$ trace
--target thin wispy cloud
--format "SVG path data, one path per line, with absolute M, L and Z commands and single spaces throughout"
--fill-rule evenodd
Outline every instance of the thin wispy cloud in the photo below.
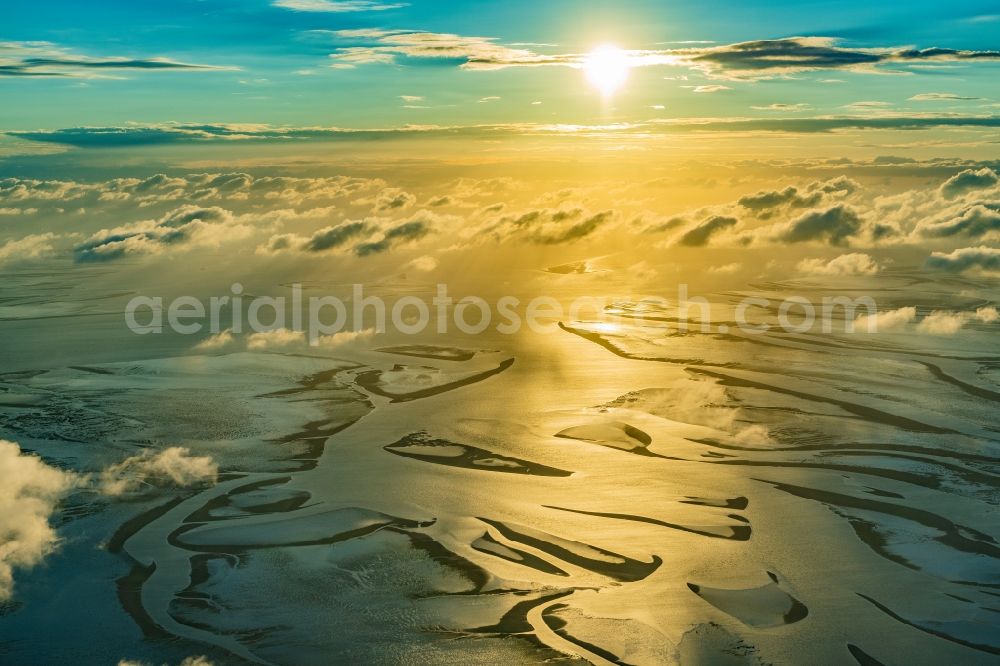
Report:
M 271 6 L 302 12 L 346 13 L 391 10 L 406 7 L 409 3 L 385 3 L 372 0 L 274 0 Z
M 711 93 L 720 92 L 732 89 L 728 86 L 715 84 L 709 84 L 711 85 L 685 86 L 689 88 L 695 93 Z
M 137 58 L 79 55 L 50 42 L 0 42 L 0 76 L 13 77 L 54 77 L 97 78 L 106 77 L 117 71 L 131 70 L 140 71 L 203 71 L 236 70 L 236 67 L 183 62 L 164 57 Z
M 779 111 L 787 111 L 791 112 L 808 110 L 812 108 L 808 103 L 796 103 L 792 104 L 786 103 L 773 103 L 765 106 L 752 106 L 752 108 L 756 110 Z
M 926 101 L 935 102 L 939 101 L 943 102 L 954 101 L 973 101 L 982 100 L 983 98 L 971 96 L 963 96 L 951 93 L 930 92 L 917 94 L 909 98 L 909 101 Z

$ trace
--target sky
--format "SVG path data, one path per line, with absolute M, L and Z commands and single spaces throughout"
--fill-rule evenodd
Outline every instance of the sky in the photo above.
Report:
M 532 271 L 615 253 L 623 281 L 665 274 L 651 264 L 685 265 L 704 280 L 791 276 L 814 260 L 861 268 L 907 265 L 957 271 L 995 271 L 1000 215 L 997 146 L 1000 141 L 1000 14 L 992 2 L 729 2 L 428 2 L 421 0 L 185 0 L 170 3 L 54 2 L 10 7 L 0 35 L 0 268 L 48 260 L 82 269 L 100 264 L 122 268 L 127 278 L 186 288 L 215 274 L 212 290 L 257 266 L 265 288 L 338 270 L 356 279 L 381 279 L 417 267 L 428 279 L 483 269 L 486 283 L 518 266 Z
M 265 125 L 284 127 L 396 128 L 409 125 L 596 124 L 710 118 L 981 116 L 996 114 L 1000 12 L 994 3 L 969 1 L 890 3 L 848 2 L 606 2 L 557 0 L 546 2 L 399 2 L 389 0 L 184 0 L 170 3 L 87 2 L 20 3 L 8 8 L 0 37 L 0 85 L 8 102 L 0 108 L 0 128 L 17 131 L 175 123 Z M 585 55 L 604 44 L 620 48 L 629 63 L 627 80 L 610 99 L 586 80 Z

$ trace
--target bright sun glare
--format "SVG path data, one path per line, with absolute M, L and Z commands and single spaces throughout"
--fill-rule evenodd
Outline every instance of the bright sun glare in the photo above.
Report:
M 630 66 L 628 54 L 621 49 L 612 45 L 603 45 L 594 49 L 586 58 L 583 65 L 588 81 L 606 97 L 610 96 L 623 86 L 628 77 Z

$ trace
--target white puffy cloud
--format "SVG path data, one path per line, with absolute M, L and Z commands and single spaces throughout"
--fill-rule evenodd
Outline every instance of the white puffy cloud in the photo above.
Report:
M 812 275 L 839 276 L 873 275 L 879 272 L 881 267 L 870 255 L 862 253 L 850 253 L 841 255 L 829 261 L 817 258 L 802 260 L 797 267 L 800 272 Z
M 416 242 L 433 233 L 453 224 L 461 218 L 441 215 L 428 211 L 420 211 L 406 218 L 393 220 L 388 218 L 372 217 L 361 220 L 348 220 L 317 230 L 310 236 L 295 234 L 275 234 L 255 250 L 257 254 L 271 255 L 289 252 L 308 253 L 351 253 L 359 257 L 366 257 L 384 253 L 398 246 Z
M 387 185 L 381 179 L 344 176 L 319 177 L 257 176 L 240 172 L 224 173 L 195 173 L 179 176 L 168 176 L 162 173 L 143 178 L 116 178 L 104 181 L 84 182 L 14 178 L 0 179 L 0 203 L 32 204 L 37 205 L 74 202 L 83 205 L 102 203 L 133 203 L 142 207 L 156 204 L 182 201 L 199 202 L 241 201 L 259 199 L 297 205 L 308 201 L 318 205 L 367 194 L 372 195 Z M 203 135 L 207 133 L 228 138 L 253 135 L 264 131 L 260 126 L 191 126 L 185 129 L 172 126 L 157 131 L 187 135 Z M 120 128 L 97 136 L 121 137 L 130 134 L 129 128 Z
M 927 267 L 952 272 L 980 271 L 993 273 L 1000 272 L 1000 249 L 984 246 L 961 248 L 948 253 L 942 252 L 933 252 L 926 262 Z
M 864 223 L 863 219 L 855 209 L 844 205 L 838 205 L 827 209 L 810 211 L 789 222 L 779 230 L 778 239 L 786 243 L 813 242 L 820 241 L 835 245 L 845 245 L 862 230 Z
M 404 270 L 408 270 L 410 269 L 422 272 L 430 272 L 435 270 L 438 266 L 438 260 L 432 256 L 424 255 L 414 259 L 404 266 Z
M 195 349 L 199 351 L 213 351 L 225 348 L 233 344 L 235 340 L 231 329 L 227 329 L 213 335 L 203 340 L 196 345 Z
M 195 247 L 217 247 L 224 243 L 248 237 L 254 232 L 254 228 L 228 210 L 218 207 L 202 207 L 191 205 L 184 205 L 169 212 L 157 219 L 99 231 L 74 249 L 76 260 L 82 262 L 106 261 L 118 259 L 128 256 L 158 254 L 174 249 L 187 249 Z
M 950 336 L 956 334 L 968 323 L 975 321 L 988 324 L 996 322 L 1000 318 L 1000 314 L 994 306 L 986 306 L 978 309 L 974 312 L 963 312 L 935 311 L 923 319 L 917 327 L 919 331 L 927 334 L 943 336 Z
M 265 351 L 271 349 L 278 349 L 305 344 L 305 333 L 301 331 L 295 331 L 284 328 L 280 328 L 276 330 L 253 333 L 247 337 L 247 349 L 253 351 Z
M 341 331 L 330 335 L 320 336 L 316 339 L 314 346 L 329 349 L 340 347 L 362 340 L 369 339 L 376 335 L 377 331 L 373 328 L 354 331 Z
M 818 204 L 822 199 L 822 192 L 817 191 L 807 192 L 801 192 L 796 186 L 789 186 L 779 191 L 764 191 L 742 197 L 738 201 L 739 205 L 750 210 L 769 214 L 773 209 L 783 205 L 788 205 L 794 208 L 812 207 Z
M 986 240 L 1000 233 L 1000 203 L 992 203 L 982 204 L 976 203 L 957 211 L 953 210 L 946 211 L 932 220 L 918 226 L 918 232 L 927 238 L 946 238 L 956 236 L 964 236 L 976 239 Z
M 947 180 L 940 188 L 941 195 L 947 199 L 952 199 L 972 191 L 996 187 L 1000 181 L 1000 177 L 991 169 L 985 167 L 979 170 L 971 169 L 964 170 Z
M 498 242 L 506 241 L 527 242 L 542 245 L 557 245 L 571 243 L 586 238 L 607 227 L 615 218 L 615 210 L 606 210 L 594 213 L 581 206 L 573 205 L 565 205 L 559 209 L 545 208 L 535 208 L 516 214 L 493 216 L 488 213 L 480 228 L 465 228 L 462 233 L 470 239 L 484 239 L 488 237 Z M 501 208 L 490 212 L 501 212 Z
M 209 661 L 205 656 L 194 656 L 183 659 L 178 666 L 213 666 L 213 662 Z M 118 662 L 118 666 L 150 666 L 152 665 L 142 662 L 123 659 Z
M 920 322 L 917 328 L 920 332 L 935 335 L 947 336 L 952 335 L 961 330 L 970 317 L 969 313 L 964 313 L 940 311 L 934 311 Z
M 699 247 L 707 245 L 713 238 L 728 230 L 736 227 L 740 221 L 735 217 L 714 215 L 699 222 L 685 230 L 675 242 L 679 245 L 691 247 Z
M 916 307 L 904 307 L 895 310 L 885 311 L 870 315 L 863 315 L 857 318 L 855 322 L 855 327 L 865 332 L 874 333 L 881 331 L 888 331 L 901 329 L 907 324 L 916 319 Z
M 28 568 L 37 564 L 56 547 L 58 538 L 49 521 L 60 500 L 78 481 L 74 475 L 50 466 L 36 456 L 23 453 L 18 444 L 0 439 L 0 601 L 10 598 L 13 588 L 15 570 Z
M 364 64 L 386 64 L 394 62 L 397 57 L 439 59 L 464 59 L 466 68 L 493 69 L 514 64 L 563 64 L 560 57 L 543 56 L 526 49 L 505 46 L 497 43 L 495 38 L 420 31 L 372 29 L 362 29 L 340 30 L 329 34 L 337 39 L 367 42 L 362 46 L 348 46 L 337 48 L 331 56 L 335 66 L 348 67 Z
M 193 456 L 188 448 L 180 447 L 171 447 L 161 451 L 149 450 L 128 458 L 107 468 L 100 473 L 99 486 L 103 493 L 114 496 L 135 492 L 149 486 L 172 485 L 182 487 L 214 483 L 218 473 L 218 466 L 210 456 Z
M 1000 314 L 995 306 L 985 306 L 978 309 L 975 314 L 975 318 L 982 323 L 993 323 L 1000 320 Z
M 375 197 L 373 209 L 375 213 L 381 213 L 409 208 L 417 201 L 415 196 L 399 188 L 385 188 Z
M 0 246 L 0 264 L 11 263 L 18 261 L 43 257 L 51 254 L 55 251 L 52 242 L 60 237 L 53 233 L 43 233 L 31 235 L 15 240 L 10 240 Z

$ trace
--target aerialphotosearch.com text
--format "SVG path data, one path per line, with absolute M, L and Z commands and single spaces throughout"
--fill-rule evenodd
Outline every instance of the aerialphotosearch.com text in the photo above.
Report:
M 313 346 L 325 337 L 348 331 L 372 330 L 380 334 L 390 327 L 400 334 L 417 335 L 430 331 L 442 334 L 456 331 L 473 336 L 492 329 L 503 335 L 514 335 L 526 327 L 537 333 L 551 332 L 559 321 L 584 321 L 605 317 L 611 308 L 624 301 L 634 305 L 627 311 L 628 320 L 638 326 L 654 320 L 660 327 L 667 323 L 677 332 L 728 333 L 734 328 L 745 334 L 759 334 L 776 329 L 791 333 L 853 331 L 856 322 L 864 319 L 870 332 L 877 319 L 877 305 L 870 297 L 827 296 L 817 303 L 796 295 L 779 300 L 748 296 L 726 310 L 726 321 L 713 323 L 713 304 L 703 297 L 690 295 L 687 284 L 680 284 L 673 300 L 658 296 L 631 297 L 627 299 L 604 297 L 578 297 L 567 302 L 545 294 L 528 299 L 505 295 L 490 302 L 481 297 L 468 295 L 456 300 L 449 292 L 448 285 L 438 283 L 434 295 L 427 299 L 408 294 L 389 300 L 377 295 L 366 294 L 363 284 L 353 284 L 349 298 L 328 295 L 305 297 L 301 284 L 292 285 L 290 296 L 244 296 L 243 284 L 233 283 L 229 294 L 202 299 L 192 296 L 164 297 L 141 295 L 131 299 L 124 310 L 126 326 L 136 334 L 159 334 L 167 330 L 184 335 L 229 331 L 233 333 L 265 333 L 283 329 L 303 333 Z

